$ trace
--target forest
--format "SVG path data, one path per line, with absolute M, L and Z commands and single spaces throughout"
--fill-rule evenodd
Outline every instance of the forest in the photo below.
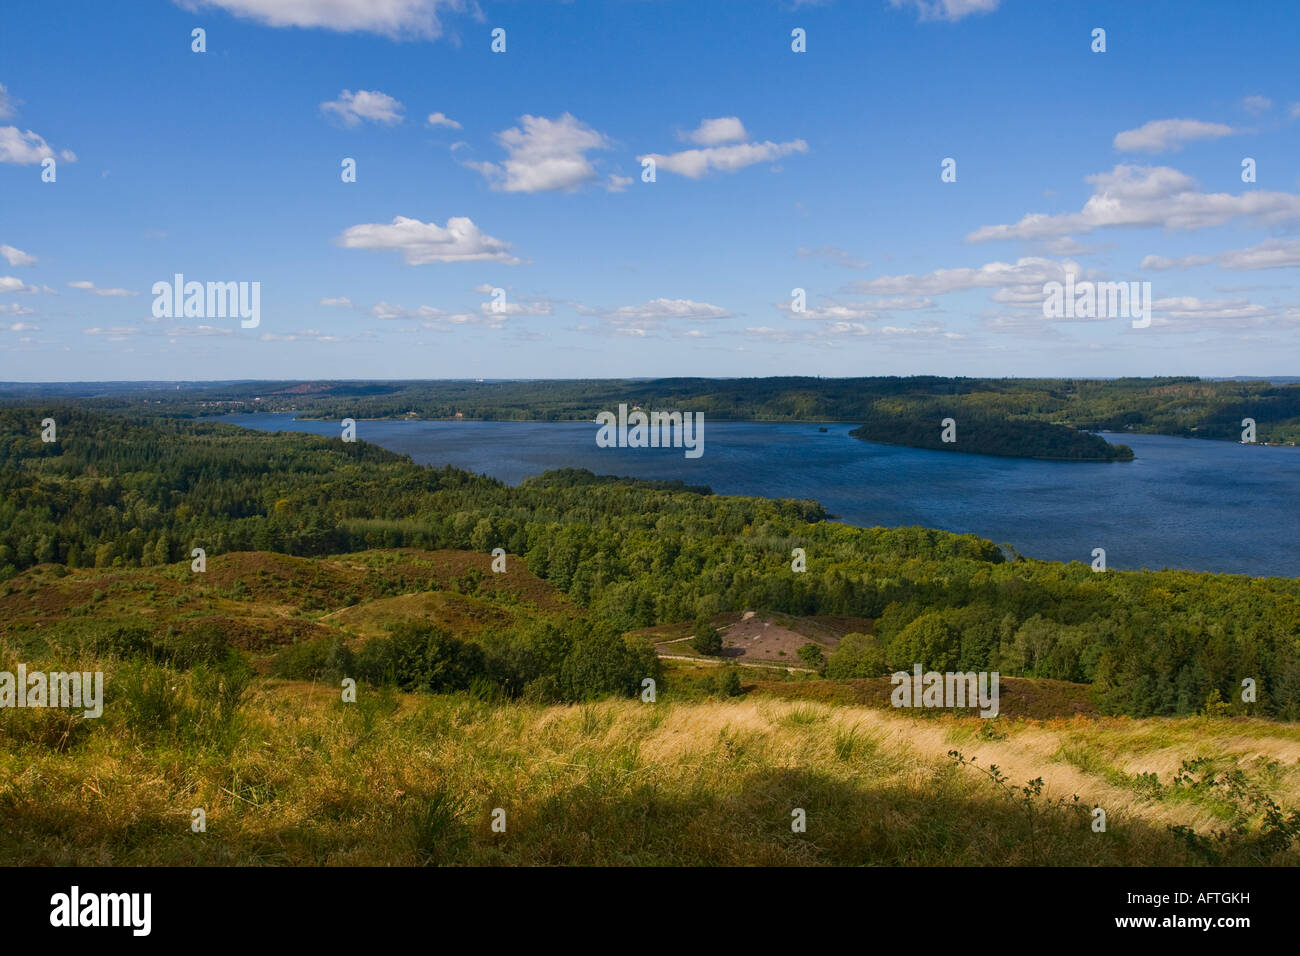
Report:
M 1240 709 L 1242 681 L 1250 679 L 1259 689 L 1250 713 L 1300 719 L 1300 580 L 1172 571 L 1092 571 L 1086 564 L 1031 561 L 981 538 L 919 528 L 859 528 L 832 522 L 817 502 L 720 496 L 672 483 L 647 483 L 571 471 L 546 473 L 515 487 L 453 468 L 428 469 L 378 447 L 303 434 L 267 434 L 218 423 L 58 407 L 0 409 L 0 581 L 40 564 L 99 568 L 160 566 L 187 560 L 195 546 L 213 555 L 252 550 L 316 557 L 379 548 L 467 549 L 487 556 L 495 547 L 525 558 L 528 570 L 564 593 L 588 616 L 590 633 L 610 634 L 748 608 L 802 615 L 853 615 L 876 622 L 864 658 L 895 670 L 920 661 L 937 670 L 999 670 L 1005 675 L 1088 682 L 1105 712 L 1138 716 L 1196 713 L 1215 700 Z M 58 421 L 58 442 L 42 442 L 39 422 L 46 416 Z M 807 571 L 795 574 L 789 559 L 794 548 L 806 549 Z

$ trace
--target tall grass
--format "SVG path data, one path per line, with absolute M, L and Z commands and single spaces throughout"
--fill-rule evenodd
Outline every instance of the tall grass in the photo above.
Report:
M 1196 841 L 1170 831 L 1168 818 L 1144 815 L 1142 800 L 1112 809 L 1106 833 L 1095 833 L 1077 811 L 1042 800 L 1009 799 L 1000 787 L 942 757 L 912 746 L 907 734 L 944 736 L 935 721 L 907 722 L 877 710 L 758 698 L 650 703 L 623 699 L 563 706 L 491 701 L 470 696 L 401 694 L 360 685 L 356 703 L 343 703 L 337 686 L 256 678 L 219 662 L 181 673 L 153 661 L 112 661 L 104 717 L 89 722 L 58 712 L 0 712 L 0 860 L 9 864 L 671 865 L 677 864 L 796 865 L 1034 864 L 1127 865 L 1234 862 L 1206 857 Z M 1110 726 L 1071 724 L 1049 733 L 1057 750 L 1067 739 L 1096 739 L 1103 750 L 1109 733 L 1137 734 L 1144 721 Z M 1005 742 L 966 734 L 962 748 L 1022 748 L 1049 731 L 1035 721 L 1007 727 Z M 1249 793 L 1295 789 L 1295 767 L 1268 764 Z M 1181 789 L 1221 802 L 1225 791 L 1202 776 Z M 1292 848 L 1245 862 L 1295 865 L 1298 851 Z M 1226 720 L 1204 724 L 1223 739 L 1243 734 L 1242 726 Z M 207 831 L 191 832 L 191 810 L 206 810 Z M 795 808 L 806 811 L 807 832 L 790 829 Z M 491 829 L 495 808 L 505 811 L 506 832 Z M 975 720 L 954 719 L 952 726 L 975 727 Z M 1247 829 L 1259 821 L 1231 817 Z

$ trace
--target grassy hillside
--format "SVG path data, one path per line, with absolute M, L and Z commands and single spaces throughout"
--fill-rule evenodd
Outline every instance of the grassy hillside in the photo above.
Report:
M 340 703 L 337 688 L 259 679 L 224 717 L 194 676 L 169 673 L 163 686 L 135 676 L 128 695 L 93 727 L 33 711 L 13 713 L 0 725 L 0 864 L 238 865 L 243 864 L 526 864 L 1149 865 L 1196 863 L 1297 865 L 1300 855 L 1282 845 L 1298 821 L 1268 817 L 1273 800 L 1292 800 L 1300 785 L 1300 728 L 1243 719 L 988 721 L 971 718 L 921 719 L 869 708 L 786 701 L 752 694 L 731 702 L 609 701 L 576 706 L 491 703 L 460 695 L 410 695 L 364 689 L 355 704 Z M 191 832 L 191 810 L 206 810 L 207 831 Z M 1092 830 L 1093 807 L 1106 810 L 1106 832 Z M 806 833 L 790 829 L 794 809 L 806 811 Z M 495 808 L 505 810 L 505 833 L 490 828 Z

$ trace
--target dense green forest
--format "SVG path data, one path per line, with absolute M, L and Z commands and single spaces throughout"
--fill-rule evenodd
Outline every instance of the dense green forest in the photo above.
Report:
M 923 448 L 1004 456 L 1085 461 L 1126 461 L 1135 458 L 1131 448 L 1122 444 L 1111 444 L 1096 434 L 1069 427 L 1031 420 L 1015 421 L 983 414 L 957 418 L 950 416 L 944 402 L 922 401 L 891 409 L 876 407 L 863 414 L 863 423 L 849 434 L 863 440 Z M 951 441 L 943 441 L 944 430 L 940 426 L 949 422 L 951 426 Z
M 256 549 L 310 557 L 380 547 L 453 548 L 524 555 L 530 571 L 566 593 L 599 627 L 614 632 L 749 608 L 803 615 L 852 615 L 876 619 L 874 638 L 888 666 L 999 670 L 1005 674 L 1091 682 L 1104 709 L 1137 716 L 1196 712 L 1212 699 L 1237 702 L 1243 678 L 1258 681 L 1256 712 L 1300 718 L 1300 580 L 1167 571 L 1093 573 L 1086 565 L 1023 560 L 980 538 L 918 528 L 864 529 L 833 523 L 815 502 L 715 496 L 702 489 L 592 476 L 585 472 L 550 472 L 513 487 L 457 469 L 428 469 L 375 446 L 303 434 L 265 434 L 216 423 L 59 409 L 11 407 L 0 411 L 0 580 L 40 563 L 103 567 L 147 566 L 187 560 L 196 545 L 213 554 Z M 40 420 L 56 417 L 59 442 L 41 442 Z M 792 572 L 791 551 L 798 546 L 807 552 L 807 572 Z
M 858 438 L 975 453 L 1088 460 L 1125 460 L 1132 452 L 1081 432 L 1134 432 L 1241 441 L 1243 418 L 1255 420 L 1258 442 L 1300 441 L 1300 383 L 1272 384 L 1266 381 L 1212 381 L 1189 377 L 1097 380 L 1051 379 L 985 379 L 918 376 L 837 379 L 787 377 L 726 379 L 332 382 L 237 382 L 170 384 L 0 385 L 0 400 L 12 404 L 44 398 L 75 398 L 80 407 L 98 410 L 197 417 L 242 412 L 290 412 L 308 418 L 461 418 L 485 420 L 591 421 L 598 412 L 626 403 L 652 409 L 699 411 L 709 420 L 843 422 L 859 424 Z M 939 443 L 939 422 L 948 416 L 959 422 L 958 442 Z

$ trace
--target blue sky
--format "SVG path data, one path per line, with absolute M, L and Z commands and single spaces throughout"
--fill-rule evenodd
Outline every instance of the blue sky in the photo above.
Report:
M 119 3 L 6 0 L 0 29 L 0 380 L 533 377 L 945 374 L 959 375 L 1296 374 L 1300 325 L 1300 78 L 1293 67 L 1300 10 L 1294 3 L 1081 3 L 1026 0 L 695 0 L 186 0 Z M 1045 319 L 1042 286 L 1069 273 L 1084 281 L 1151 282 L 1152 324 L 1135 329 L 1128 318 Z M 191 282 L 260 282 L 260 325 L 223 317 L 155 317 L 152 286 L 181 272 Z M 205 29 L 206 52 L 192 52 L 192 29 Z M 806 52 L 791 51 L 793 29 L 806 30 Z M 356 182 L 341 181 L 343 159 L 356 160 Z M 943 159 L 956 160 L 956 182 L 941 181 Z M 491 51 L 493 29 L 505 29 L 506 52 Z M 806 312 L 792 310 L 793 289 L 806 289 Z M 1255 182 L 1241 181 L 1244 158 L 1255 160 Z M 1097 27 L 1106 30 L 1106 52 L 1091 51 Z M 644 158 L 655 159 L 655 182 L 643 182 Z M 55 182 L 42 181 L 44 159 L 54 159 Z

